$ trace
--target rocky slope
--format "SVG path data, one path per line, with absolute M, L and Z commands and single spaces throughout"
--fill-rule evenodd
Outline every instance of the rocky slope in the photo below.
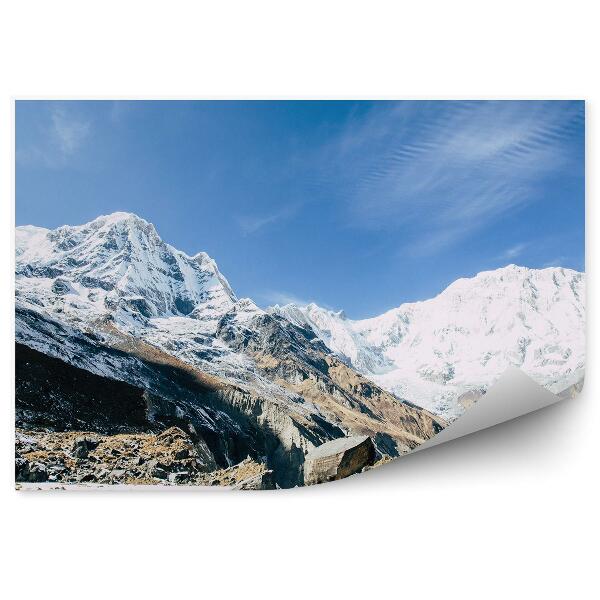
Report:
M 165 428 L 177 426 L 188 435 L 204 459 L 215 468 L 230 469 L 247 457 L 272 474 L 272 484 L 287 487 L 303 483 L 304 454 L 331 439 L 362 433 L 372 437 L 379 456 L 394 456 L 409 450 L 437 433 L 445 424 L 443 419 L 389 394 L 345 365 L 311 331 L 260 310 L 251 300 L 237 298 L 214 262 L 204 252 L 190 257 L 162 242 L 153 226 L 132 214 L 118 213 L 75 227 L 66 226 L 52 231 L 30 226 L 17 228 L 16 295 L 17 378 L 17 422 L 24 429 L 51 432 L 81 431 L 107 435 L 159 435 Z
M 314 304 L 306 306 L 289 305 L 272 307 L 268 312 L 285 318 L 300 327 L 308 329 L 343 361 L 387 390 L 451 419 L 462 413 L 471 398 L 484 392 L 510 366 L 517 366 L 541 384 L 557 392 L 583 377 L 585 365 L 585 285 L 583 273 L 561 268 L 531 269 L 511 265 L 501 269 L 481 273 L 471 279 L 459 279 L 436 297 L 427 301 L 404 304 L 377 317 L 363 320 L 349 320 L 343 313 L 323 309 Z
M 63 432 L 16 429 L 16 444 L 15 477 L 17 484 L 46 484 L 59 488 L 61 484 L 100 485 L 127 484 L 134 485 L 194 485 L 223 486 L 241 489 L 271 489 L 275 486 L 270 469 L 248 457 L 232 467 L 219 468 L 207 463 L 198 452 L 197 446 L 184 431 L 175 426 L 158 433 L 123 433 L 112 435 L 103 435 L 93 431 L 69 431 Z

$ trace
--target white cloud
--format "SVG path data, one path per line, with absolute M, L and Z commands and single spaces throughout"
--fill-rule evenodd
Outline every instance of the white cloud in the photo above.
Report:
M 16 160 L 22 164 L 35 164 L 53 168 L 60 168 L 66 166 L 78 153 L 84 146 L 90 135 L 92 128 L 92 122 L 77 114 L 65 103 L 53 103 L 46 114 L 46 119 L 33 134 L 23 142 L 20 141 L 19 132 L 17 130 L 17 137 Z
M 343 130 L 321 149 L 317 161 L 321 181 L 326 185 L 330 173 L 332 199 L 340 203 L 348 225 L 359 228 L 402 232 L 406 251 L 413 253 L 435 253 L 494 223 L 498 218 L 516 212 L 536 198 L 535 188 L 545 176 L 567 168 L 573 159 L 569 143 L 581 128 L 583 117 L 582 105 L 551 102 L 462 102 L 441 103 L 407 102 L 395 104 L 376 105 L 368 114 L 351 118 Z
M 280 217 L 276 213 L 271 215 L 264 216 L 248 215 L 238 215 L 236 218 L 238 225 L 244 234 L 251 234 L 256 232 L 268 225 L 277 221 Z
M 244 235 L 248 235 L 253 234 L 266 227 L 272 224 L 292 217 L 298 209 L 298 204 L 286 206 L 277 212 L 265 215 L 250 215 L 246 214 L 242 215 L 237 215 L 235 219 L 239 227 Z
M 506 249 L 498 258 L 501 260 L 512 260 L 520 256 L 523 252 L 528 246 L 530 244 L 524 243 L 520 243 L 512 246 Z
M 58 107 L 53 110 L 51 115 L 53 130 L 52 134 L 58 147 L 63 155 L 70 155 L 79 149 L 89 133 L 90 129 L 90 123 L 77 118 L 70 114 L 62 107 Z

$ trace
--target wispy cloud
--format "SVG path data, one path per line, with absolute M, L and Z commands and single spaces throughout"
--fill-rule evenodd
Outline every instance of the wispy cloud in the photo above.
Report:
M 76 118 L 62 107 L 57 107 L 52 112 L 52 135 L 61 153 L 66 156 L 73 154 L 77 150 L 78 150 L 88 135 L 90 130 L 90 122 Z
M 354 115 L 343 130 L 321 149 L 316 170 L 320 185 L 327 186 L 329 177 L 336 187 L 330 190 L 332 198 L 341 203 L 347 224 L 352 227 L 402 232 L 405 251 L 415 254 L 432 254 L 463 239 L 506 215 L 520 210 L 535 198 L 535 188 L 546 175 L 567 169 L 574 159 L 568 142 L 580 133 L 584 117 L 582 103 L 546 102 L 408 102 L 375 106 L 368 114 Z
M 512 260 L 517 258 L 522 255 L 525 250 L 529 244 L 527 243 L 518 243 L 508 248 L 498 256 L 498 260 Z
M 238 226 L 244 235 L 250 235 L 256 233 L 266 227 L 273 224 L 291 218 L 298 210 L 298 205 L 289 205 L 276 212 L 261 215 L 255 214 L 241 214 L 234 217 Z
M 68 103 L 52 103 L 47 112 L 45 120 L 41 122 L 36 130 L 32 132 L 24 142 L 17 138 L 16 159 L 23 164 L 37 164 L 52 168 L 59 168 L 68 165 L 83 147 L 90 135 L 92 127 L 91 121 L 76 113 L 70 108 Z

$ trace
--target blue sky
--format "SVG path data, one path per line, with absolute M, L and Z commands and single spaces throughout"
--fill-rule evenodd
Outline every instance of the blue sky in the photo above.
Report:
M 441 102 L 287 101 L 283 102 L 91 101 L 18 101 L 16 109 L 16 224 L 33 224 L 52 228 L 65 224 L 78 224 L 117 210 L 134 212 L 155 224 L 163 240 L 191 254 L 204 250 L 213 256 L 239 296 L 250 296 L 261 306 L 291 301 L 310 302 L 345 311 L 352 318 L 370 317 L 405 302 L 432 297 L 457 278 L 512 263 L 533 267 L 560 266 L 584 270 L 584 103 L 579 101 Z

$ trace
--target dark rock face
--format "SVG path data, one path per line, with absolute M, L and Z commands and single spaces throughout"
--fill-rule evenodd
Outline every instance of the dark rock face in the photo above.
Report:
M 17 455 L 15 462 L 15 477 L 16 481 L 20 481 L 32 483 L 41 483 L 45 482 L 49 479 L 47 466 L 43 463 L 38 461 L 32 462 L 25 459 Z
M 188 298 L 182 297 L 176 297 L 175 300 L 175 306 L 179 314 L 184 315 L 188 315 L 194 310 L 195 306 L 194 302 Z
M 57 427 L 61 429 L 90 428 L 105 431 L 141 428 L 148 424 L 147 413 L 147 405 L 143 390 L 129 384 L 93 374 L 25 346 L 17 343 L 15 350 L 16 404 L 16 416 L 17 424 L 26 423 L 30 426 Z
M 63 295 L 67 293 L 72 289 L 68 281 L 58 278 L 53 282 L 51 290 L 57 295 Z
M 246 329 L 241 329 L 232 325 L 228 314 L 219 322 L 216 335 L 225 341 L 233 348 L 253 352 L 268 352 L 281 358 L 291 356 L 297 360 L 323 373 L 327 373 L 327 364 L 324 357 L 330 354 L 329 350 L 317 339 L 313 332 L 295 326 L 279 317 L 267 314 L 263 314 L 253 319 L 250 327 Z
M 103 280 L 99 278 L 87 276 L 82 276 L 80 280 L 81 285 L 87 288 L 93 289 L 94 288 L 98 288 L 102 289 L 106 291 L 110 291 L 114 289 L 114 285 L 112 282 Z
M 131 384 L 100 376 L 20 344 L 16 344 L 16 425 L 29 429 L 48 429 L 60 431 L 87 430 L 110 434 L 160 430 L 175 425 L 187 429 L 205 463 L 225 467 L 242 460 L 249 454 L 260 457 L 265 454 L 265 435 L 248 427 L 242 428 L 225 414 L 210 406 L 204 406 L 200 412 L 197 407 L 198 400 L 205 397 L 209 402 L 214 391 L 201 389 L 175 370 L 155 368 L 154 379 L 158 384 L 164 378 L 164 387 L 168 387 L 183 400 L 179 403 Z M 93 439 L 83 439 L 75 442 L 72 452 L 84 458 L 93 448 Z
M 132 313 L 140 315 L 145 318 L 149 318 L 154 316 L 152 307 L 148 301 L 144 298 L 130 298 L 126 297 L 119 300 L 119 306 L 123 309 Z
M 306 455 L 304 466 L 304 484 L 308 485 L 338 480 L 359 472 L 365 468 L 374 464 L 376 457 L 374 444 L 369 436 L 353 436 L 339 439 L 328 442 L 314 449 Z

